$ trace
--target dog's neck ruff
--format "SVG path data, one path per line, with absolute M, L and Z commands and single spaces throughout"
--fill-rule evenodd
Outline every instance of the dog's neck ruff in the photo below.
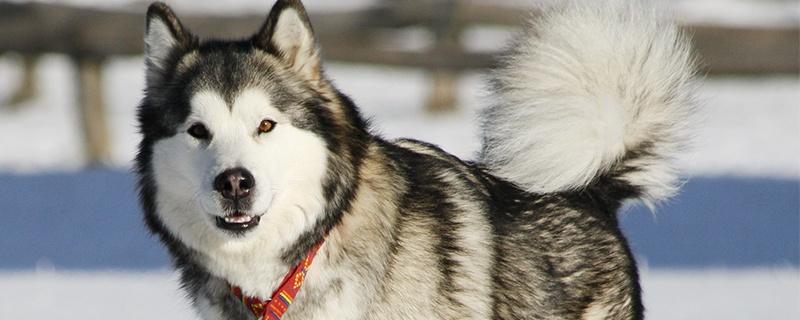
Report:
M 250 297 L 244 296 L 240 288 L 236 286 L 231 286 L 232 293 L 260 320 L 280 320 L 287 311 L 298 293 L 305 279 L 305 275 L 324 240 L 320 240 L 308 253 L 305 258 L 286 275 L 279 286 L 272 294 L 270 299 L 263 301 L 256 297 Z

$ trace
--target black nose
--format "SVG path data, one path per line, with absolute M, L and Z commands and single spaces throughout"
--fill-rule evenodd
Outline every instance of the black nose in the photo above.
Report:
M 255 179 L 249 171 L 243 168 L 235 168 L 231 169 L 228 169 L 217 176 L 214 181 L 214 189 L 227 199 L 235 200 L 247 198 L 255 185 Z

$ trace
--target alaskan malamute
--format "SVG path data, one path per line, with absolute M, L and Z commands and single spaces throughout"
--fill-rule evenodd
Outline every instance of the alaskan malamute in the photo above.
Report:
M 635 262 L 618 225 L 616 213 L 625 201 L 639 199 L 650 205 L 675 193 L 678 183 L 671 159 L 684 143 L 684 128 L 693 104 L 694 63 L 688 42 L 676 27 L 643 5 L 621 0 L 570 2 L 541 14 L 517 39 L 491 78 L 492 104 L 481 114 L 483 146 L 475 161 L 463 161 L 430 144 L 412 140 L 388 141 L 373 133 L 357 107 L 324 76 L 320 50 L 305 10 L 298 0 L 279 0 L 256 35 L 239 41 L 197 40 L 163 2 L 151 5 L 146 16 L 146 91 L 137 115 L 143 136 L 137 160 L 141 201 L 147 225 L 166 244 L 186 290 L 203 319 L 642 319 L 643 309 Z

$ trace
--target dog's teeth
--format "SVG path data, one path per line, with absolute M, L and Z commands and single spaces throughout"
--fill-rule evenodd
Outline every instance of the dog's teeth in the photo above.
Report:
M 225 221 L 228 223 L 238 223 L 239 217 L 232 216 L 230 217 L 225 217 Z
M 235 216 L 227 216 L 223 219 L 228 223 L 247 223 L 251 221 L 252 219 L 253 218 L 248 215 L 239 215 Z

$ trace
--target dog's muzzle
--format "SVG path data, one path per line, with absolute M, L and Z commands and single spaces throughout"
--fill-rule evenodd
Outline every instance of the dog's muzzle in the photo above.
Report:
M 214 180 L 213 187 L 222 197 L 221 201 L 223 209 L 228 213 L 223 217 L 216 217 L 216 223 L 219 228 L 230 231 L 237 232 L 244 232 L 258 225 L 261 217 L 247 214 L 252 205 L 251 194 L 253 193 L 256 183 L 254 176 L 246 168 L 234 168 L 226 170 L 217 176 Z

